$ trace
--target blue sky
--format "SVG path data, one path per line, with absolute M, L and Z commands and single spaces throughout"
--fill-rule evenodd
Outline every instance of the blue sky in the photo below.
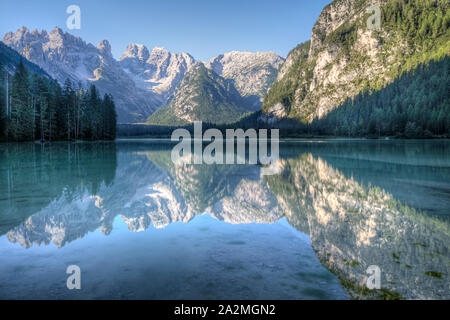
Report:
M 234 50 L 245 51 L 274 51 L 284 56 L 299 43 L 309 39 L 314 24 L 321 11 L 332 0 L 229 0 L 225 1 L 211 0 L 146 0 L 110 1 L 102 0 L 52 0 L 2 0 L 0 6 L 0 34 L 2 38 L 7 31 L 15 31 L 23 25 L 31 29 L 44 29 L 48 31 L 57 26 L 96 45 L 101 40 L 106 39 L 110 41 L 114 57 L 119 58 L 129 43 L 141 43 L 150 48 L 160 46 L 174 52 L 188 52 L 197 59 L 208 60 L 218 54 Z M 66 26 L 67 15 L 66 8 L 73 3 L 81 8 L 81 30 L 68 30 Z

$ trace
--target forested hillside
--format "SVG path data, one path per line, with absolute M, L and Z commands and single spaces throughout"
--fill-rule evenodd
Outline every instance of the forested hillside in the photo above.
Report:
M 363 99 L 374 96 L 366 104 L 371 104 L 381 93 L 386 99 L 376 105 L 378 110 L 389 110 L 393 104 L 399 105 L 399 101 L 391 101 L 393 89 L 387 87 L 394 82 L 403 89 L 408 88 L 408 92 L 395 96 L 407 99 L 405 108 L 429 105 L 419 99 L 426 97 L 435 102 L 435 95 L 440 95 L 441 91 L 433 93 L 423 91 L 424 86 L 432 91 L 443 89 L 427 83 L 418 84 L 419 78 L 423 81 L 435 81 L 425 69 L 433 67 L 434 63 L 450 55 L 450 14 L 448 10 L 448 0 L 335 0 L 324 9 L 312 31 L 311 41 L 301 44 L 290 53 L 280 71 L 278 78 L 265 97 L 263 111 L 265 115 L 262 119 L 269 123 L 288 118 L 297 120 L 299 123 L 310 124 L 317 119 L 321 119 L 337 108 L 348 105 L 347 99 L 356 99 L 360 105 Z M 372 14 L 366 10 L 375 4 L 380 6 L 380 29 L 372 29 L 368 27 L 368 21 Z M 442 124 L 424 124 L 422 129 L 441 134 L 445 129 L 432 129 Z M 410 132 L 414 131 L 413 124 L 421 125 L 417 119 L 408 118 Z M 436 118 L 430 114 L 426 121 L 437 119 L 442 109 L 435 110 Z M 347 114 L 350 126 L 359 115 Z M 414 76 L 418 83 L 410 87 L 409 82 Z M 442 72 L 439 77 L 441 81 L 447 81 Z M 378 133 L 390 131 L 378 127 Z M 352 132 L 357 133 L 359 128 L 355 125 Z M 438 105 L 445 108 L 445 102 Z M 415 89 L 422 94 L 413 93 Z M 371 115 L 363 115 L 365 119 Z M 371 125 L 377 124 L 375 119 Z M 443 113 L 449 113 L 444 108 Z
M 403 74 L 400 78 L 381 90 L 373 93 L 365 92 L 349 100 L 322 119 L 314 121 L 311 126 L 311 131 L 316 134 L 323 135 L 354 136 L 396 136 L 410 138 L 417 138 L 450 135 L 450 92 L 449 83 L 450 57 L 420 65 L 417 69 Z
M 68 79 L 63 88 L 54 80 L 31 72 L 26 68 L 24 62 L 20 60 L 14 75 L 10 76 L 0 62 L 0 141 L 24 141 L 91 140 L 110 140 L 115 139 L 116 131 L 116 112 L 112 95 L 105 95 L 103 99 L 99 96 L 98 89 L 93 85 L 87 90 L 83 89 L 80 84 L 76 87 Z

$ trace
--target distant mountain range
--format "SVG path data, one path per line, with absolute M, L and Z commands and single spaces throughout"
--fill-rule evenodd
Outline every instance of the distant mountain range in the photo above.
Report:
M 150 51 L 144 45 L 130 44 L 122 56 L 118 61 L 113 58 L 108 40 L 101 41 L 97 47 L 56 27 L 48 33 L 44 30 L 40 31 L 30 31 L 24 26 L 14 33 L 10 32 L 3 37 L 3 44 L 13 49 L 38 66 L 61 84 L 67 79 L 84 87 L 91 83 L 97 86 L 101 94 L 108 93 L 113 95 L 116 103 L 119 122 L 124 123 L 146 122 L 149 116 L 162 107 L 168 105 L 172 99 L 178 85 L 180 85 L 185 75 L 197 61 L 188 53 L 173 54 L 163 48 L 155 47 Z M 243 97 L 256 96 L 260 98 L 254 101 L 254 108 L 262 107 L 262 99 L 270 85 L 275 81 L 276 75 L 284 60 L 281 56 L 270 53 L 230 52 L 219 56 L 204 65 L 219 76 L 235 82 L 236 89 Z M 227 104 L 234 105 L 234 98 Z M 236 118 L 232 114 L 229 118 Z M 210 109 L 210 104 L 205 109 Z

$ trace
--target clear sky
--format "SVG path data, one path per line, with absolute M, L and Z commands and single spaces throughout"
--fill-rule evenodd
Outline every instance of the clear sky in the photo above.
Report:
M 173 52 L 188 52 L 197 59 L 208 60 L 218 54 L 234 50 L 243 51 L 273 51 L 284 56 L 299 43 L 309 39 L 312 28 L 321 11 L 332 0 L 171 0 L 118 0 L 0 0 L 0 33 L 1 39 L 7 31 L 15 31 L 23 25 L 31 30 L 35 29 L 48 31 L 57 26 L 95 45 L 101 40 L 106 39 L 110 41 L 114 57 L 119 58 L 129 43 L 137 43 L 144 44 L 150 49 L 155 46 L 163 47 Z M 81 8 L 81 30 L 68 30 L 66 26 L 67 15 L 66 8 L 73 3 Z

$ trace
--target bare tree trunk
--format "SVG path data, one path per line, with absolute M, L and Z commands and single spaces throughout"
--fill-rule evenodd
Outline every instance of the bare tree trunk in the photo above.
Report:
M 44 141 L 45 141 L 44 134 L 44 130 L 43 117 L 42 106 L 41 104 L 40 117 L 40 131 L 41 139 L 39 140 Z
M 76 136 L 77 140 L 79 138 L 80 130 L 80 101 L 78 101 L 77 106 L 77 123 Z M 77 99 L 79 100 L 82 98 Z
M 9 81 L 8 72 L 6 72 L 6 114 L 7 120 L 9 117 Z
M 36 97 L 32 96 L 33 115 L 33 119 L 32 132 L 33 141 L 35 141 L 35 132 L 36 116 L 36 105 L 35 98 Z
M 52 141 L 52 118 L 50 115 L 49 128 L 49 141 Z

